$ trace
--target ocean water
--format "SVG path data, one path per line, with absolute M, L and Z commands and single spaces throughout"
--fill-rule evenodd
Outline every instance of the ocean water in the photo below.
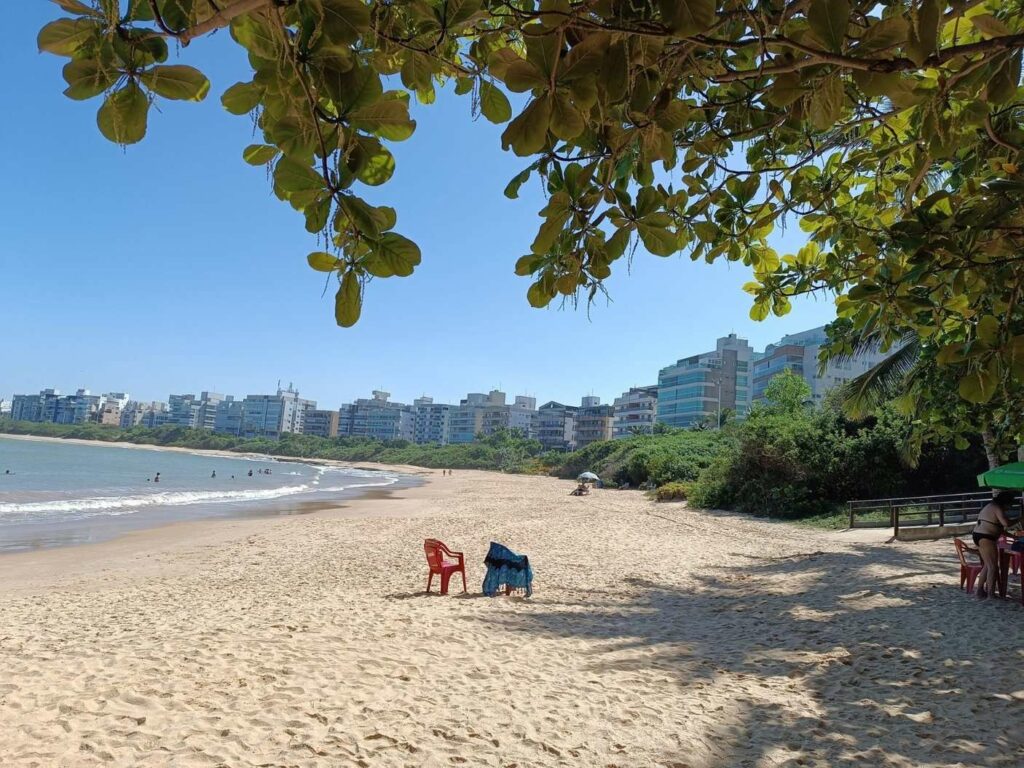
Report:
M 350 498 L 371 489 L 390 486 L 400 481 L 398 474 L 357 469 L 329 467 L 265 458 L 225 457 L 110 445 L 95 445 L 14 439 L 0 435 L 0 552 L 90 542 L 110 538 L 125 531 L 183 520 L 254 514 L 295 514 L 309 503 Z

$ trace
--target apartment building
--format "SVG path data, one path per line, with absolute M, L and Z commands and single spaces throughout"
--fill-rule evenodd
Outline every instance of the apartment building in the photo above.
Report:
M 587 396 L 582 398 L 581 405 L 575 416 L 575 448 L 579 449 L 594 442 L 610 440 L 612 436 L 614 417 L 614 409 L 612 405 L 602 405 L 598 396 Z
M 541 443 L 545 450 L 553 450 L 566 451 L 573 450 L 575 446 L 576 420 L 577 407 L 563 404 L 556 401 L 549 401 L 541 406 L 537 411 L 535 437 Z
M 304 417 L 303 434 L 327 438 L 333 438 L 338 436 L 339 430 L 340 413 L 336 410 L 311 409 L 306 411 Z
M 636 434 L 651 434 L 656 415 L 658 389 L 657 384 L 631 388 L 615 399 L 613 406 L 614 416 L 612 431 L 612 439 L 621 439 Z
M 278 389 L 275 395 L 247 395 L 243 402 L 240 435 L 247 438 L 264 437 L 278 440 L 284 433 L 303 433 L 306 412 L 315 408 L 315 401 L 300 398 L 298 391 L 290 384 L 287 389 Z
M 827 340 L 825 325 L 813 329 L 785 336 L 777 342 L 766 347 L 765 353 L 753 363 L 753 397 L 755 401 L 763 399 L 765 390 L 772 378 L 787 369 L 802 377 L 811 388 L 811 400 L 819 404 L 830 390 L 847 382 L 876 365 L 889 355 L 876 350 L 864 353 L 846 361 L 830 361 L 822 368 L 819 361 L 819 355 Z
M 726 412 L 733 412 L 737 418 L 744 418 L 749 412 L 752 402 L 752 369 L 755 353 L 746 340 L 730 334 L 717 340 L 715 350 L 681 359 L 659 372 L 656 413 L 656 421 L 675 427 L 687 427 L 703 422 L 717 423 Z
M 414 417 L 413 410 L 409 405 L 390 401 L 390 393 L 374 389 L 369 399 L 357 399 L 354 403 L 343 405 L 339 411 L 339 435 L 345 436 L 364 437 L 382 440 L 412 440 L 414 435 Z
M 448 443 L 450 426 L 450 417 L 452 410 L 457 407 L 449 404 L 435 403 L 431 397 L 423 396 L 413 401 L 414 422 L 414 431 L 413 440 L 418 444 L 431 444 L 444 445 Z

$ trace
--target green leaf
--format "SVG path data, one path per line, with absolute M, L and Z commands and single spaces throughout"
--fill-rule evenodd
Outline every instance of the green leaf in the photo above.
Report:
M 376 151 L 367 155 L 365 164 L 360 169 L 357 174 L 357 179 L 370 186 L 378 186 L 387 182 L 393 175 L 395 168 L 395 161 L 393 155 L 386 148 L 381 147 Z
M 999 321 L 993 315 L 985 315 L 980 318 L 977 325 L 977 337 L 985 346 L 992 347 L 997 344 L 1000 327 Z
M 663 22 L 674 33 L 682 37 L 688 37 L 697 35 L 708 30 L 716 22 L 716 0 L 660 0 Z
M 306 206 L 304 213 L 306 221 L 306 230 L 314 234 L 323 232 L 326 228 L 332 207 L 333 197 L 329 194 L 325 194 Z
M 352 327 L 360 318 L 362 301 L 361 288 L 357 275 L 349 269 L 344 275 L 335 299 L 335 318 L 338 325 L 342 327 Z
M 766 319 L 771 311 L 769 302 L 765 299 L 759 297 L 753 304 L 749 312 L 749 316 L 752 320 L 760 322 Z
M 251 82 L 239 82 L 227 89 L 221 97 L 222 104 L 227 111 L 233 114 L 240 115 L 249 113 L 259 105 L 263 97 L 264 88 Z
M 984 37 L 989 38 L 1012 35 L 1012 31 L 1002 22 L 992 15 L 987 13 L 970 16 L 971 23 Z
M 1021 70 L 1021 51 L 1019 50 L 1011 54 L 1002 64 L 988 83 L 986 89 L 986 99 L 993 104 L 1002 104 L 1008 102 L 1016 95 L 1020 80 Z
M 512 178 L 504 190 L 504 195 L 510 199 L 517 199 L 520 187 L 528 180 L 535 166 L 531 165 Z
M 525 276 L 529 275 L 540 265 L 541 261 L 535 254 L 529 254 L 518 259 L 515 265 L 514 273 L 519 276 Z
M 857 53 L 866 53 L 887 50 L 906 42 L 909 34 L 909 24 L 904 16 L 897 15 L 881 19 L 872 24 L 859 39 L 856 48 Z
M 362 235 L 371 238 L 377 238 L 386 227 L 382 226 L 383 223 L 376 214 L 375 209 L 360 198 L 350 194 L 340 196 L 338 200 L 340 211 Z M 336 219 L 335 224 L 337 229 L 338 220 Z
M 324 90 L 337 105 L 340 113 L 345 114 L 372 104 L 381 98 L 384 93 L 380 75 L 371 67 L 360 65 L 347 69 L 325 68 L 322 73 Z
M 102 34 L 103 26 L 98 22 L 83 18 L 69 19 L 64 18 L 48 23 L 39 32 L 37 38 L 37 44 L 40 51 L 44 51 L 64 56 L 71 56 L 85 43 Z
M 95 8 L 89 6 L 77 0 L 50 0 L 54 3 L 59 6 L 64 10 L 75 15 L 79 15 L 97 17 L 100 15 Z
M 938 44 L 938 36 L 942 12 L 947 4 L 945 0 L 921 0 L 921 4 L 918 10 L 916 27 L 912 28 L 909 41 L 906 47 L 908 57 L 921 67 L 930 55 L 936 51 Z
M 480 106 L 482 114 L 492 123 L 505 123 L 511 118 L 512 112 L 509 100 L 501 90 L 491 83 L 485 80 L 480 83 Z
M 138 143 L 146 134 L 149 101 L 139 86 L 132 80 L 126 86 L 108 95 L 97 113 L 97 123 L 101 132 L 108 140 L 124 145 Z
M 591 33 L 573 46 L 560 63 L 557 74 L 558 83 L 570 83 L 593 74 L 599 70 L 605 58 L 611 36 L 606 33 Z
M 517 60 L 509 64 L 502 78 L 509 89 L 513 92 L 520 93 L 530 91 L 536 88 L 546 87 L 549 83 L 541 71 L 533 63 L 523 60 Z
M 550 130 L 556 137 L 566 141 L 576 138 L 585 130 L 585 123 L 583 117 L 573 104 L 567 95 L 559 91 L 554 94 L 550 120 Z
M 115 84 L 120 74 L 117 70 L 110 69 L 102 65 L 98 60 L 90 59 L 74 59 L 63 67 L 63 76 L 69 87 L 63 92 L 67 97 L 77 100 L 84 100 L 98 95 Z
M 243 151 L 243 160 L 249 164 L 254 166 L 263 165 L 274 159 L 279 154 L 279 149 L 274 146 L 258 144 L 253 144 L 246 147 Z
M 346 45 L 356 42 L 362 34 L 370 30 L 370 7 L 361 0 L 311 0 L 310 5 L 321 20 L 320 32 L 333 43 Z
M 141 82 L 152 91 L 165 98 L 177 100 L 202 101 L 206 96 L 210 87 L 210 81 L 198 70 L 190 66 L 180 65 L 157 65 L 143 72 L 140 77 Z
M 693 225 L 694 231 L 700 241 L 706 243 L 712 243 L 719 237 L 719 227 L 712 222 L 702 221 L 697 222 Z
M 839 76 L 834 75 L 824 79 L 812 93 L 810 104 L 809 115 L 812 125 L 819 130 L 826 130 L 835 125 L 841 116 L 845 98 L 843 84 Z
M 835 52 L 841 52 L 845 36 L 849 23 L 851 11 L 849 0 L 811 0 L 807 15 L 808 23 L 815 37 L 828 49 Z
M 637 230 L 641 240 L 648 251 L 656 256 L 669 256 L 679 250 L 677 234 L 658 226 L 653 226 L 642 220 L 637 223 Z
M 319 191 L 325 189 L 325 182 L 322 176 L 311 168 L 287 156 L 282 156 L 277 162 L 274 172 L 274 178 L 275 186 L 284 193 Z
M 267 23 L 259 16 L 250 13 L 237 16 L 231 21 L 230 28 L 232 38 L 253 54 L 263 59 L 272 60 L 276 59 L 278 51 L 278 44 L 273 32 Z
M 386 98 L 351 112 L 349 116 L 354 126 L 375 134 L 386 139 L 396 141 L 402 141 L 410 137 L 414 132 L 416 123 L 409 118 L 408 104 L 399 98 Z
M 427 55 L 415 53 L 410 55 L 401 69 L 401 79 L 403 84 L 411 90 L 417 91 L 431 88 L 434 71 L 432 61 Z
M 419 247 L 413 242 L 403 236 L 393 232 L 387 232 L 377 240 L 374 249 L 377 257 L 386 263 L 394 275 L 404 277 L 412 274 L 415 266 L 420 265 L 421 255 Z
M 448 29 L 456 29 L 467 22 L 480 12 L 482 4 L 481 0 L 447 0 L 446 5 L 446 20 Z
M 527 292 L 527 299 L 531 306 L 535 308 L 543 308 L 547 306 L 554 297 L 554 292 L 550 292 L 545 289 L 542 279 L 532 283 Z
M 313 252 L 307 255 L 308 264 L 314 270 L 327 273 L 336 271 L 341 266 L 342 262 L 333 255 L 325 252 Z
M 546 98 L 533 100 L 506 128 L 502 135 L 502 145 L 505 150 L 512 148 L 517 156 L 529 156 L 540 152 L 547 142 L 547 131 L 551 116 L 550 100 Z
M 960 381 L 958 387 L 959 394 L 967 401 L 977 404 L 989 402 L 997 389 L 998 381 L 996 363 L 994 357 L 985 368 L 979 368 L 969 371 Z

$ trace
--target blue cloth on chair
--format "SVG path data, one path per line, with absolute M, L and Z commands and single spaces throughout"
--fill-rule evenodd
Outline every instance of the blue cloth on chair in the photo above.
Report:
M 529 564 L 528 556 L 518 555 L 499 543 L 491 542 L 485 561 L 486 573 L 483 583 L 482 590 L 486 596 L 495 596 L 503 586 L 513 589 L 523 589 L 528 598 L 532 593 L 532 584 L 533 574 Z

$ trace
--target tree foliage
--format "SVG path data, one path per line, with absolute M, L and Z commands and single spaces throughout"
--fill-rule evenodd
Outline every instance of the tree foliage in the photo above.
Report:
M 814 291 L 835 292 L 840 317 L 889 346 L 911 331 L 934 346 L 937 362 L 956 378 L 958 398 L 979 405 L 1024 377 L 1024 323 L 1020 311 L 1024 233 L 1020 82 L 1024 21 L 1019 0 L 476 0 L 53 0 L 67 14 L 39 32 L 39 48 L 70 59 L 64 70 L 69 98 L 102 100 L 96 120 L 103 136 L 126 145 L 143 139 L 153 99 L 203 99 L 210 85 L 204 75 L 187 65 L 168 65 L 168 39 L 183 46 L 223 26 L 248 53 L 253 78 L 226 89 L 221 101 L 231 113 L 254 115 L 263 140 L 242 150 L 246 162 L 271 166 L 275 194 L 303 214 L 308 232 L 322 234 L 329 247 L 309 255 L 310 266 L 337 276 L 336 321 L 345 327 L 358 321 L 368 279 L 410 275 L 421 260 L 418 246 L 396 231 L 396 211 L 367 203 L 356 190 L 387 182 L 395 167 L 388 145 L 413 134 L 408 101 L 433 102 L 437 88 L 449 83 L 491 122 L 506 123 L 501 145 L 524 159 L 524 168 L 507 186 L 508 197 L 534 176 L 548 194 L 538 231 L 514 271 L 530 279 L 527 300 L 541 308 L 559 296 L 594 298 L 619 260 L 639 247 L 659 257 L 685 251 L 694 260 L 742 262 L 751 268 L 752 318 L 787 313 L 792 297 Z M 788 220 L 799 224 L 808 242 L 794 254 L 776 253 L 767 238 Z

